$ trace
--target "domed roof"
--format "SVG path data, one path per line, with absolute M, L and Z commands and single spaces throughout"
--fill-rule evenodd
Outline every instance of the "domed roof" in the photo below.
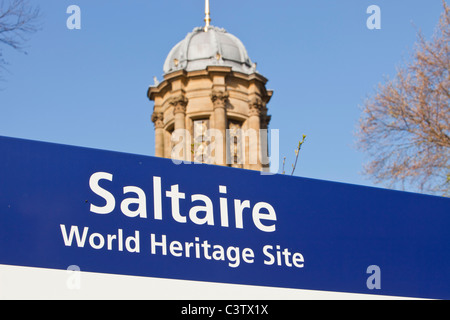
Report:
M 244 46 L 238 38 L 221 28 L 209 26 L 206 32 L 203 28 L 198 27 L 186 36 L 186 38 L 173 47 L 166 59 L 163 69 L 165 74 L 180 70 L 192 71 L 197 70 L 203 70 L 212 65 L 233 67 L 232 70 L 248 74 L 256 73 L 256 65 L 252 63 Z

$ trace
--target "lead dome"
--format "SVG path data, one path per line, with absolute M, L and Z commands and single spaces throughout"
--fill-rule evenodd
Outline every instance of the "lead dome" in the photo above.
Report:
M 203 28 L 198 27 L 188 34 L 183 40 L 173 47 L 166 59 L 163 69 L 165 74 L 180 70 L 191 71 L 200 70 L 204 70 L 209 66 L 224 66 L 231 67 L 233 71 L 249 74 L 256 73 L 256 65 L 251 62 L 246 49 L 239 39 L 222 28 L 209 26 L 206 32 Z

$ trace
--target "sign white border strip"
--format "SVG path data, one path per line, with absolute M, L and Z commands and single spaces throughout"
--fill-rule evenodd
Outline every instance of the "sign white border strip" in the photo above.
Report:
M 149 300 L 382 300 L 412 299 L 411 298 L 323 291 L 292 289 L 254 286 L 179 280 L 116 275 L 74 271 L 0 265 L 0 300 L 14 300 L 18 299 L 25 300 L 76 300 L 80 299 L 89 300 L 97 299 L 116 300 L 125 300 L 129 299 L 138 300 L 144 299 Z

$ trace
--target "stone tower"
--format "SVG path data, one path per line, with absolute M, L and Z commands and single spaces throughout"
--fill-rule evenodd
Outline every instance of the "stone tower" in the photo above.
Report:
M 262 160 L 261 154 L 267 153 L 264 135 L 271 119 L 266 109 L 273 92 L 265 87 L 268 80 L 256 71 L 256 64 L 252 63 L 244 46 L 240 40 L 223 29 L 209 25 L 209 8 L 207 8 L 206 27 L 193 29 L 183 40 L 173 47 L 167 57 L 163 68 L 164 78 L 162 82 L 156 83 L 148 89 L 148 98 L 155 103 L 152 118 L 155 129 L 155 156 L 181 160 L 194 161 L 257 170 L 268 170 L 268 163 Z

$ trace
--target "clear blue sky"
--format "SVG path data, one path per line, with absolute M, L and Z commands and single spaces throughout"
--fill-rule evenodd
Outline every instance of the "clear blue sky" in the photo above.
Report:
M 302 134 L 307 134 L 307 141 L 301 153 L 296 175 L 313 178 L 365 185 L 372 185 L 370 181 L 360 175 L 365 156 L 354 148 L 354 133 L 360 113 L 359 107 L 384 76 L 394 76 L 396 67 L 411 53 L 419 28 L 427 38 L 432 34 L 442 10 L 441 0 L 283 0 L 279 1 L 257 0 L 211 0 L 212 24 L 224 28 L 242 40 L 252 60 L 258 63 L 258 71 L 269 79 L 267 87 L 274 90 L 274 95 L 268 107 L 272 117 L 271 128 L 280 129 L 280 157 L 287 156 L 287 167 L 294 161 L 294 150 Z M 154 77 L 162 78 L 162 67 L 169 50 L 195 27 L 203 25 L 204 0 L 73 0 L 43 1 L 31 0 L 31 3 L 39 5 L 42 13 L 42 30 L 30 36 L 26 55 L 9 50 L 5 51 L 10 73 L 5 75 L 6 81 L 0 84 L 0 135 L 147 155 L 154 155 L 154 128 L 150 120 L 153 106 L 146 96 L 146 92 Z M 74 3 L 82 9 L 82 30 L 68 30 L 66 8 Z M 373 4 L 381 7 L 382 30 L 370 30 L 366 27 L 367 7 Z

